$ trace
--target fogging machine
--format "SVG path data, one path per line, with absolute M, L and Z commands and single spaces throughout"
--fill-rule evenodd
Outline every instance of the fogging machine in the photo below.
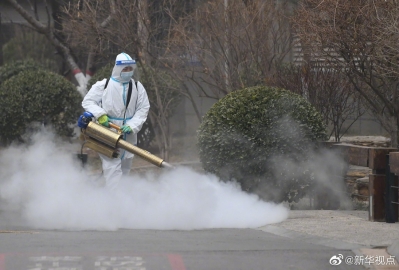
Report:
M 138 156 L 147 161 L 161 168 L 173 168 L 173 166 L 162 159 L 152 154 L 151 153 L 125 141 L 122 134 L 120 127 L 110 122 L 110 128 L 116 129 L 116 132 L 103 126 L 98 124 L 93 121 L 94 115 L 89 112 L 84 112 L 79 118 L 78 125 L 81 129 L 81 140 L 83 140 L 82 148 L 85 146 L 101 154 L 110 158 L 119 158 L 118 147 Z

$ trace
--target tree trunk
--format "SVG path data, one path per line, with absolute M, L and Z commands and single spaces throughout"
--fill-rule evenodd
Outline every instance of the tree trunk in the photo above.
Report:
M 66 44 L 63 39 L 55 34 L 56 33 L 55 26 L 51 24 L 49 19 L 48 25 L 45 25 L 36 18 L 35 18 L 29 13 L 15 0 L 7 0 L 20 15 L 39 33 L 44 34 L 62 56 L 72 71 L 78 84 L 77 91 L 83 96 L 85 96 L 87 92 L 87 85 L 88 79 L 92 76 L 90 74 L 86 77 L 79 67 L 72 54 L 70 48 Z M 106 27 L 112 19 L 115 14 L 115 2 L 112 0 L 110 0 L 110 15 L 98 26 L 102 27 Z M 92 65 L 94 57 L 93 53 L 90 52 L 88 61 L 88 65 L 87 69 L 90 69 Z M 52 8 L 60 8 L 54 2 Z M 53 18 L 57 16 L 54 13 Z M 50 17 L 50 14 L 47 15 Z
M 194 110 L 196 116 L 200 124 L 202 122 L 202 118 L 197 105 L 194 100 L 194 98 L 191 92 L 190 93 L 190 88 L 184 83 L 183 82 L 183 86 L 187 95 L 188 99 L 189 99 L 192 106 Z
M 398 146 L 398 142 L 399 134 L 398 136 L 399 128 L 399 117 L 395 116 L 392 116 L 393 128 L 392 132 L 391 133 L 391 147 L 397 148 Z
M 137 17 L 138 29 L 137 29 L 140 42 L 140 45 L 138 49 L 138 56 L 143 63 L 149 63 L 148 55 L 147 55 L 145 50 L 147 47 L 147 43 L 149 36 L 149 34 L 146 25 L 149 20 L 148 15 L 148 5 L 147 0 L 142 0 L 138 1 L 138 12 Z
M 3 49 L 4 39 L 2 29 L 2 25 L 1 12 L 0 14 L 0 66 L 2 66 L 4 61 L 3 55 L 3 51 L 2 47 Z

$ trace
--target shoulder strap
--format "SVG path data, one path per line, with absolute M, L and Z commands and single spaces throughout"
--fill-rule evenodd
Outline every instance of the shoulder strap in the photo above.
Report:
M 124 125 L 126 121 L 126 118 L 125 120 L 127 108 L 128 106 L 131 98 L 132 90 L 132 80 L 130 80 L 129 85 L 128 93 L 127 97 L 126 106 L 124 117 L 124 123 L 123 121 Z M 138 90 L 137 86 L 137 82 L 135 82 L 136 88 Z M 136 100 L 136 107 L 137 105 L 137 98 Z
M 104 88 L 105 90 L 109 82 L 110 78 L 109 77 L 106 81 L 106 84 L 105 84 Z M 138 86 L 137 81 L 135 81 L 136 89 L 138 89 L 138 87 L 137 84 Z M 129 86 L 130 88 L 130 85 Z
M 131 79 L 129 83 L 128 96 L 127 94 L 126 109 L 128 106 L 131 98 L 132 88 L 132 82 Z M 110 78 L 107 78 L 106 83 L 104 87 L 104 89 L 106 89 L 109 82 Z M 136 83 L 135 81 L 136 89 L 138 89 L 137 86 L 137 80 Z
M 129 87 L 127 96 L 126 105 L 126 109 L 128 106 L 131 98 L 132 90 L 132 82 L 130 79 L 129 83 Z
M 130 79 L 129 85 L 127 98 L 126 105 L 126 109 L 128 106 L 131 98 L 132 90 L 132 82 Z M 109 82 L 110 78 L 108 78 L 104 87 L 105 90 Z M 136 88 L 138 91 L 137 81 L 135 82 Z
M 126 109 L 128 106 L 131 98 L 132 90 L 132 81 L 129 82 L 128 96 L 127 94 Z M 136 89 L 138 92 L 138 85 L 136 80 L 135 83 Z M 137 100 L 136 101 L 137 103 Z
M 110 78 L 107 78 L 106 83 L 104 87 L 104 89 L 106 89 L 109 82 Z

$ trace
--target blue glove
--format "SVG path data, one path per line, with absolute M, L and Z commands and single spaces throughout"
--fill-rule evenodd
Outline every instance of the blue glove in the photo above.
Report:
M 130 134 L 132 131 L 131 127 L 127 125 L 123 125 L 121 128 L 121 130 L 123 133 Z

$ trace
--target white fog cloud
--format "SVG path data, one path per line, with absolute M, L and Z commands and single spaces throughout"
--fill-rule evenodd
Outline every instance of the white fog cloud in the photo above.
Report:
M 133 175 L 123 179 L 115 191 L 111 191 L 99 185 L 95 185 L 88 174 L 73 157 L 75 146 L 56 143 L 54 134 L 43 130 L 35 136 L 33 144 L 29 147 L 11 147 L 0 151 L 0 215 L 2 219 L 17 215 L 19 223 L 25 226 L 42 229 L 87 230 L 116 230 L 121 228 L 132 229 L 186 230 L 210 228 L 255 228 L 268 224 L 281 222 L 288 217 L 288 209 L 284 206 L 262 201 L 257 196 L 246 193 L 233 183 L 224 183 L 212 175 L 199 173 L 189 168 L 180 167 L 173 170 L 164 170 L 159 174 Z

